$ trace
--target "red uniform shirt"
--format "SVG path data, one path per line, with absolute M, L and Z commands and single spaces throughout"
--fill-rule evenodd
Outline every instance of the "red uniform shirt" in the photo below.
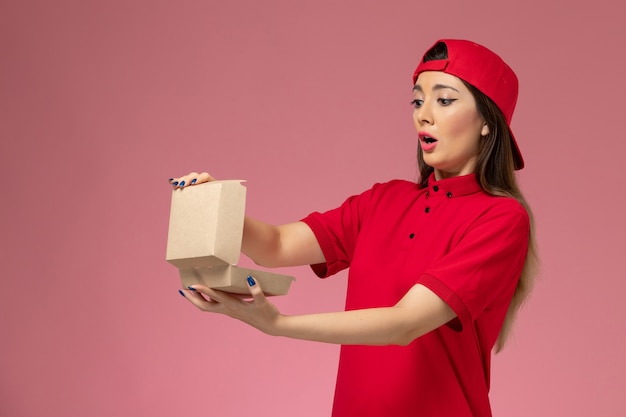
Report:
M 397 180 L 373 186 L 370 190 L 346 200 L 340 207 L 325 213 L 312 213 L 303 220 L 313 231 L 325 255 L 326 263 L 312 266 L 318 276 L 327 277 L 349 267 L 346 310 L 395 305 L 413 285 L 420 283 L 431 289 L 455 311 L 457 319 L 417 339 L 407 346 L 342 346 L 332 417 L 403 416 L 491 417 L 488 395 L 491 352 L 525 262 L 529 235 L 529 216 L 515 199 L 490 196 L 482 191 L 473 174 L 439 181 L 431 177 L 427 188 L 419 189 L 415 183 Z

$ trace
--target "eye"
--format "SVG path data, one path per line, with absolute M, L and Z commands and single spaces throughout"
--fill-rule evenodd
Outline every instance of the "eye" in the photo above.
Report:
M 419 108 L 423 104 L 423 100 L 417 99 L 415 99 L 410 102 L 411 106 L 412 104 L 415 108 Z
M 451 103 L 457 100 L 455 99 L 453 99 L 439 98 L 438 101 L 442 106 L 447 106 L 451 104 L 453 104 Z

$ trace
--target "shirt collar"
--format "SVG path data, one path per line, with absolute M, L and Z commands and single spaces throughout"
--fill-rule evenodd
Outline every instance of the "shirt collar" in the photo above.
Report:
M 444 179 L 437 181 L 433 172 L 428 179 L 427 188 L 431 196 L 439 194 L 451 197 L 456 197 L 473 194 L 482 191 L 475 174 L 472 174 Z

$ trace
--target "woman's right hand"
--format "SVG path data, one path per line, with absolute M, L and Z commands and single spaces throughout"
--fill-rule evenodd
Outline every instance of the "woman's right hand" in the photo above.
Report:
M 191 185 L 195 185 L 206 182 L 213 181 L 216 179 L 207 172 L 198 173 L 196 172 L 192 172 L 184 176 L 169 179 L 169 183 L 175 188 L 183 188 Z

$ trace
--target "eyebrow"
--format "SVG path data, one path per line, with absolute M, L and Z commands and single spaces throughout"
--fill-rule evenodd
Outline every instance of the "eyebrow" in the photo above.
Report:
M 457 89 L 453 87 L 443 84 L 435 84 L 432 89 L 434 91 L 444 89 L 451 89 L 455 91 L 460 93 L 461 92 Z M 416 84 L 413 88 L 413 91 L 418 91 L 423 92 L 423 90 L 421 86 Z

